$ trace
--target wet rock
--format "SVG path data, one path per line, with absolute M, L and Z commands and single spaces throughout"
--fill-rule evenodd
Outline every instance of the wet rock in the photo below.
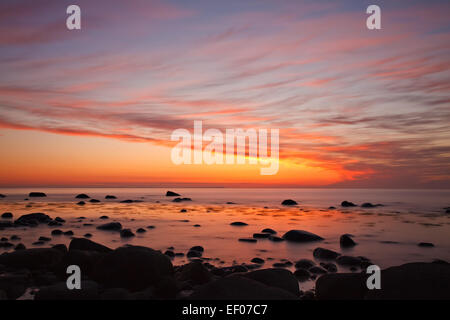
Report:
M 358 243 L 355 243 L 353 239 L 347 234 L 343 234 L 345 235 L 341 235 L 340 240 L 340 246 L 343 248 L 347 248 L 355 246 Z
M 230 225 L 235 226 L 247 226 L 248 224 L 244 222 L 236 221 L 238 222 L 234 222 L 230 223 Z
M 8 241 L 8 238 L 4 237 L 3 236 L 0 240 L 0 241 L 5 242 L 3 241 Z
M 44 244 L 44 241 L 39 240 L 37 241 L 32 243 L 32 245 L 39 246 Z
M 79 194 L 74 198 L 79 199 L 89 199 L 90 197 L 86 194 Z
M 357 205 L 351 202 L 347 201 L 343 201 L 341 204 L 342 207 L 353 207 L 357 206 Z
M 337 272 L 337 266 L 333 263 L 321 263 L 320 265 L 326 270 L 329 272 L 333 273 Z
M 20 237 L 16 235 L 12 235 L 10 238 L 10 240 L 15 241 L 17 241 L 21 239 Z
M 105 199 L 117 199 L 117 197 L 113 195 L 107 195 L 106 194 Z
M 267 269 L 256 270 L 245 274 L 243 276 L 262 283 L 268 286 L 272 287 L 276 287 L 287 291 L 291 293 L 296 296 L 299 296 L 300 293 L 297 279 L 289 270 L 277 268 L 271 268 Z
M 252 263 L 263 264 L 265 262 L 264 259 L 257 257 L 253 258 L 251 261 Z
M 285 240 L 286 239 L 284 239 L 280 237 L 275 236 L 272 235 L 271 237 L 270 235 L 268 239 L 271 241 L 276 242 L 281 242 Z
M 337 208 L 333 206 L 331 206 L 327 208 L 330 210 L 333 210 Z
M 144 233 L 147 231 L 143 228 L 139 228 L 135 231 L 138 233 Z
M 48 224 L 48 226 L 54 227 L 55 226 L 62 226 L 62 223 L 57 222 L 53 220 L 54 221 L 50 221 Z
M 365 208 L 374 208 L 378 206 L 371 203 L 367 202 L 368 203 L 364 203 L 360 206 L 362 207 Z
M 84 237 L 87 238 L 91 238 L 92 236 L 92 234 L 91 233 L 88 233 L 84 234 Z
M 0 256 L 0 264 L 4 265 L 8 267 L 23 268 L 33 269 L 40 268 L 48 268 L 57 263 L 61 261 L 63 255 L 60 251 L 50 248 L 35 248 L 31 249 L 28 249 L 5 253 Z
M 212 276 L 206 267 L 200 262 L 192 262 L 182 266 L 176 271 L 175 278 L 179 281 L 189 281 L 195 285 L 200 285 L 209 282 L 212 278 Z
M 323 238 L 315 234 L 302 230 L 291 230 L 286 233 L 283 236 L 284 239 L 289 241 L 298 242 L 306 242 L 323 240 Z
M 84 201 L 80 201 L 77 203 L 76 204 L 81 206 L 86 204 L 85 203 Z
M 357 257 L 347 256 L 339 256 L 336 260 L 336 261 L 338 265 L 349 266 L 360 266 L 362 261 L 361 258 Z
M 257 242 L 257 239 L 251 238 L 239 238 L 238 241 L 242 242 L 246 242 L 255 243 Z
M 171 201 L 173 202 L 181 202 L 192 201 L 192 199 L 190 198 L 176 198 Z
M 285 290 L 275 287 L 271 287 L 257 281 L 238 275 L 232 275 L 210 282 L 195 289 L 194 293 L 187 298 L 190 300 L 292 300 L 297 298 L 295 295 Z
M 69 246 L 69 251 L 75 250 L 94 251 L 104 253 L 108 253 L 112 251 L 114 251 L 113 250 L 101 244 L 95 242 L 88 239 L 82 238 L 73 238 L 70 243 Z
M 119 202 L 121 203 L 133 203 L 134 201 L 130 199 L 125 200 Z
M 199 224 L 195 224 L 192 226 L 197 227 L 201 227 L 201 225 Z
M 118 222 L 111 222 L 109 223 L 103 224 L 99 226 L 97 226 L 97 229 L 102 230 L 114 231 L 118 231 L 122 229 L 122 225 Z
M 266 228 L 261 231 L 263 233 L 274 234 L 278 233 L 274 230 L 269 228 Z
M 418 245 L 418 246 L 423 247 L 434 247 L 434 244 L 432 243 L 424 242 L 420 242 Z
M 149 287 L 155 284 L 164 276 L 169 276 L 173 275 L 173 267 L 169 258 L 160 252 L 149 248 L 137 246 L 125 246 L 117 249 L 105 255 L 96 265 L 94 275 L 94 279 L 107 287 L 125 288 L 131 291 L 138 291 Z
M 66 221 L 60 217 L 57 217 L 53 220 L 60 223 L 65 223 Z
M 100 203 L 101 201 L 97 199 L 90 199 L 89 202 L 92 203 Z
M 9 219 L 13 217 L 13 214 L 10 212 L 6 212 L 2 214 L 1 217 L 7 219 Z
M 1 242 L 0 243 L 0 248 L 9 248 L 14 246 L 15 245 L 7 241 L 3 241 Z
M 297 279 L 298 281 L 303 282 L 310 280 L 311 274 L 308 270 L 302 268 L 298 268 L 294 273 L 294 275 Z
M 51 241 L 51 238 L 46 237 L 42 236 L 37 240 L 46 242 Z
M 30 192 L 28 196 L 31 197 L 46 197 L 46 194 L 42 192 Z
M 287 206 L 297 205 L 297 202 L 291 199 L 286 199 L 288 200 L 283 200 L 281 204 Z
M 0 193 L 0 198 L 5 198 L 6 196 L 7 195 L 1 194 Z
M 75 234 L 74 233 L 72 230 L 67 230 L 69 231 L 65 231 L 63 234 L 67 236 L 71 236 Z
M 318 259 L 327 260 L 335 260 L 339 255 L 340 257 L 340 253 L 327 249 L 319 247 L 313 251 L 313 256 Z
M 171 191 L 167 191 L 166 194 L 167 197 L 172 197 L 176 196 L 177 197 L 181 195 L 179 194 Z
M 254 233 L 253 236 L 253 238 L 257 238 L 255 239 L 262 238 L 269 238 L 270 236 L 270 234 L 268 233 Z
M 404 265 L 388 268 L 381 271 L 381 286 L 382 290 L 368 290 L 366 294 L 365 298 L 371 300 L 450 300 L 450 265 L 446 264 L 422 263 L 409 263 Z
M 129 229 L 122 229 L 120 232 L 120 236 L 123 238 L 126 238 L 133 237 L 136 235 Z
M 286 268 L 289 266 L 285 264 L 287 263 L 281 262 L 275 262 L 277 263 L 273 263 L 273 267 L 278 268 Z
M 315 264 L 312 260 L 306 259 L 299 259 L 295 264 L 295 268 L 300 269 L 306 269 L 306 270 L 314 266 L 315 266 Z
M 56 284 L 49 286 L 43 287 L 37 292 L 35 296 L 35 300 L 97 300 L 100 298 L 98 284 L 92 281 L 81 281 L 81 289 L 68 290 L 66 282 L 60 282 Z
M 185 213 L 188 211 L 185 209 L 181 209 L 180 211 L 181 213 Z
M 145 227 L 148 229 L 153 229 L 156 227 L 152 225 Z
M 322 274 L 326 274 L 327 272 L 327 270 L 321 267 L 317 266 L 314 266 L 310 268 L 309 267 L 308 271 L 313 274 L 319 275 Z
M 318 278 L 315 287 L 315 295 L 318 300 L 362 300 L 368 290 L 366 284 L 366 274 L 350 273 L 328 273 L 330 274 L 325 274 Z M 372 290 L 376 292 L 380 290 Z
M 14 300 L 21 296 L 25 292 L 26 288 L 31 285 L 31 275 L 29 271 L 24 270 L 22 271 L 9 272 L 3 273 L 0 277 L 0 287 L 3 291 L 6 299 Z
M 105 215 L 101 216 L 98 218 L 104 220 L 109 219 L 109 217 Z
M 188 250 L 191 251 L 196 251 L 204 253 L 202 252 L 204 252 L 204 248 L 201 246 L 196 246 L 192 247 Z
M 187 257 L 190 258 L 194 258 L 201 257 L 203 253 L 203 251 L 195 250 L 190 249 L 187 254 Z
M 14 222 L 15 225 L 26 226 L 35 226 L 41 223 L 45 223 L 48 224 L 48 223 L 53 220 L 47 215 L 43 213 L 33 213 L 29 214 L 26 214 L 21 216 L 16 220 Z

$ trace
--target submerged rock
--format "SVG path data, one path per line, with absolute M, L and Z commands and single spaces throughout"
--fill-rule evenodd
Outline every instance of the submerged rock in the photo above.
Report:
M 346 248 L 355 246 L 358 243 L 355 243 L 353 239 L 347 234 L 343 234 L 345 235 L 341 235 L 340 240 L 340 245 L 342 248 Z
M 270 236 L 270 234 L 268 233 L 254 233 L 253 236 L 253 238 L 257 238 L 255 239 L 262 238 L 269 238 Z
M 138 233 L 144 233 L 147 231 L 143 228 L 139 228 L 135 231 Z
M 85 205 L 85 202 L 83 201 L 79 201 L 79 202 L 75 204 L 79 205 Z
M 122 225 L 118 222 L 112 222 L 104 224 L 97 226 L 97 229 L 102 230 L 118 231 L 122 229 Z
M 265 262 L 264 259 L 257 257 L 253 258 L 251 261 L 252 263 L 263 264 Z
M 74 198 L 79 199 L 89 199 L 90 197 L 86 194 L 79 194 Z
M 283 200 L 281 204 L 286 206 L 297 205 L 297 202 L 291 199 L 286 199 L 288 200 Z
M 45 193 L 41 192 L 30 192 L 29 195 L 29 197 L 46 197 L 47 195 Z
M 315 234 L 302 230 L 291 230 L 282 235 L 285 240 L 296 242 L 306 242 L 323 240 L 323 238 Z
M 242 242 L 246 242 L 255 243 L 257 242 L 257 239 L 251 238 L 239 238 L 238 241 Z
M 167 191 L 166 194 L 167 197 L 182 196 L 179 194 L 171 191 Z
M 357 205 L 351 202 L 347 201 L 343 201 L 341 204 L 342 207 L 353 207 L 357 206 Z

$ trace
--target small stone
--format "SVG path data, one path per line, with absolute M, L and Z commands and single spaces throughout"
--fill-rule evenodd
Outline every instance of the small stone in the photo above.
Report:
M 263 264 L 265 262 L 264 259 L 258 258 L 260 257 L 256 257 L 251 260 L 252 263 Z
M 274 230 L 269 228 L 266 228 L 261 231 L 263 233 L 275 234 L 278 233 Z
M 238 241 L 243 242 L 247 242 L 256 243 L 257 241 L 256 239 L 252 238 L 239 238 Z
M 290 206 L 297 205 L 297 202 L 291 199 L 286 199 L 288 200 L 283 200 L 281 204 L 286 206 Z
M 139 228 L 135 231 L 138 233 L 144 233 L 147 231 L 143 228 Z
M 342 248 L 346 248 L 355 246 L 356 244 L 352 238 L 347 234 L 343 234 L 345 235 L 341 235 L 340 240 L 340 245 Z

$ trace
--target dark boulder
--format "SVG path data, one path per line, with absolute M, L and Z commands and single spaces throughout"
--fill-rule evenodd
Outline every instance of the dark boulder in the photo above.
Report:
M 164 276 L 169 276 L 173 275 L 173 267 L 169 258 L 160 252 L 149 248 L 136 246 L 121 247 L 105 255 L 96 265 L 93 279 L 108 287 L 124 288 L 133 291 L 138 291 L 149 287 L 155 284 Z
M 30 192 L 29 195 L 29 197 L 46 197 L 47 195 L 45 193 L 41 192 Z
M 197 285 L 203 284 L 209 282 L 212 278 L 212 276 L 206 267 L 200 262 L 195 261 L 185 265 L 181 266 L 176 272 L 175 277 L 178 281 L 189 281 L 194 284 Z
M 306 270 L 314 266 L 315 264 L 312 260 L 306 259 L 299 259 L 295 264 L 295 268 L 300 269 L 306 269 Z
M 434 247 L 434 244 L 433 243 L 425 242 L 420 242 L 418 245 L 418 246 L 423 247 Z
M 35 226 L 41 223 L 45 223 L 47 224 L 53 220 L 47 215 L 43 213 L 32 213 L 30 214 L 26 214 L 21 216 L 17 219 L 14 222 L 15 225 L 26 226 Z
M 364 203 L 360 206 L 362 207 L 365 208 L 374 208 L 378 206 L 371 203 L 367 202 L 368 203 Z
M 73 250 L 95 251 L 98 252 L 104 253 L 108 253 L 112 251 L 113 250 L 101 244 L 95 242 L 88 239 L 82 238 L 73 238 L 70 243 L 69 248 L 69 252 Z
M 167 198 L 168 197 L 178 196 L 177 197 L 182 195 L 179 194 L 171 191 L 167 191 L 166 194 Z
M 136 235 L 129 229 L 122 229 L 120 232 L 120 236 L 123 238 L 126 238 L 133 237 Z
M 251 261 L 252 263 L 263 264 L 265 262 L 264 259 L 257 257 L 253 258 Z
M 109 222 L 111 223 L 102 224 L 104 225 L 97 226 L 97 229 L 101 230 L 118 231 L 122 229 L 122 225 L 118 222 Z
M 357 205 L 351 202 L 347 201 L 343 201 L 341 204 L 342 207 L 353 207 L 357 206 Z
M 143 233 L 148 232 L 143 228 L 139 228 L 135 231 L 138 233 Z
M 0 264 L 4 265 L 8 267 L 23 268 L 35 269 L 40 268 L 48 268 L 60 262 L 63 256 L 63 253 L 55 249 L 49 248 L 36 248 L 30 249 L 20 250 L 0 255 Z
M 234 222 L 230 223 L 230 225 L 235 226 L 247 226 L 248 224 L 244 222 L 236 221 L 238 222 Z
M 77 203 L 76 204 L 81 206 L 86 204 L 85 203 L 84 201 L 80 201 Z
M 298 282 L 293 273 L 288 270 L 279 268 L 272 268 L 266 269 L 258 270 L 246 273 L 243 276 L 262 283 L 268 286 L 273 287 L 277 287 L 281 289 L 285 290 L 291 293 L 296 296 L 300 295 L 299 289 Z
M 257 241 L 257 239 L 253 238 L 239 238 L 238 241 L 243 242 L 256 243 Z
M 268 233 L 254 233 L 253 236 L 253 238 L 259 239 L 260 238 L 269 238 L 270 236 L 270 234 Z
M 60 217 L 57 217 L 53 220 L 60 223 L 65 223 L 66 221 Z
M 347 234 L 343 234 L 345 235 L 341 235 L 340 240 L 340 245 L 342 248 L 346 248 L 355 246 L 357 243 Z
M 336 260 L 337 264 L 345 266 L 361 266 L 362 260 L 360 257 L 344 256 L 339 256 Z
M 341 254 L 331 250 L 319 247 L 313 251 L 313 256 L 318 259 L 327 260 L 335 260 L 337 257 L 341 255 Z
M 287 200 L 283 200 L 281 204 L 287 206 L 297 205 L 297 202 L 291 199 L 285 199 Z
M 117 199 L 117 197 L 113 195 L 107 195 L 106 194 L 105 199 Z
M 13 214 L 10 212 L 6 212 L 2 214 L 1 217 L 7 219 L 9 219 L 13 217 Z
M 362 300 L 368 290 L 366 284 L 366 279 L 367 275 L 355 273 L 329 273 L 322 275 L 316 282 L 315 289 L 316 298 L 319 300 Z
M 274 230 L 269 228 L 266 228 L 261 231 L 263 233 L 274 234 L 278 233 Z
M 311 277 L 311 273 L 307 270 L 302 268 L 298 268 L 294 273 L 295 278 L 296 277 L 299 282 L 303 282 L 308 281 Z
M 1 194 L 0 193 L 0 198 L 5 198 L 6 196 L 7 195 Z
M 321 267 L 318 266 L 314 266 L 308 269 L 308 270 L 310 273 L 318 275 L 325 274 L 327 273 L 327 270 Z
M 101 201 L 97 199 L 90 199 L 89 202 L 92 203 L 100 203 Z
M 302 230 L 291 230 L 282 235 L 285 240 L 296 242 L 306 242 L 323 240 L 323 238 L 315 234 Z
M 90 197 L 86 194 L 79 194 L 74 198 L 79 199 L 89 199 Z

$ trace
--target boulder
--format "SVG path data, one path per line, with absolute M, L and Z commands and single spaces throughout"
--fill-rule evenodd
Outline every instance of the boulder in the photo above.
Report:
M 263 269 L 250 272 L 244 274 L 243 276 L 262 283 L 268 286 L 272 287 L 276 287 L 287 291 L 291 293 L 296 296 L 299 296 L 300 294 L 298 282 L 293 273 L 288 270 L 279 268 L 272 268 L 268 269 Z
M 163 276 L 169 276 L 173 275 L 173 267 L 169 258 L 160 252 L 149 248 L 138 246 L 121 247 L 105 255 L 96 265 L 93 279 L 108 287 L 124 288 L 133 291 L 137 291 L 142 290 L 157 283 Z
M 342 207 L 353 207 L 357 206 L 357 205 L 351 202 L 347 201 L 343 201 L 341 204 Z
M 86 194 L 79 194 L 74 198 L 79 199 L 89 199 L 90 197 Z
M 43 213 L 29 213 L 31 214 L 26 214 L 21 216 L 17 219 L 14 222 L 15 225 L 26 226 L 35 226 L 41 223 L 45 223 L 48 224 L 48 223 L 53 220 L 47 215 Z
M 46 194 L 42 192 L 30 192 L 29 195 L 29 197 L 46 197 Z
M 176 196 L 177 197 L 181 195 L 179 194 L 171 191 L 167 191 L 166 194 L 167 197 L 172 197 Z
M 278 233 L 274 230 L 269 228 L 266 228 L 261 231 L 263 233 L 274 234 Z
M 306 270 L 314 266 L 315 264 L 312 260 L 306 259 L 299 259 L 295 264 L 295 268 L 300 269 L 306 269 Z
M 69 252 L 73 250 L 95 251 L 98 252 L 104 253 L 108 253 L 112 251 L 113 250 L 103 245 L 90 240 L 85 238 L 73 238 L 70 243 L 69 248 Z
M 4 265 L 8 267 L 23 268 L 33 269 L 44 268 L 49 268 L 55 265 L 61 261 L 64 253 L 52 248 L 35 248 L 33 249 L 18 250 L 13 252 L 7 253 L 0 255 L 0 264 Z
M 291 199 L 285 199 L 287 200 L 283 200 L 281 204 L 286 206 L 290 206 L 297 205 L 297 202 Z
M 13 214 L 10 212 L 6 212 L 2 214 L 1 217 L 7 219 L 9 219 L 13 217 Z
M 122 225 L 118 222 L 112 222 L 104 224 L 97 226 L 97 229 L 101 230 L 118 231 L 122 229 Z
M 179 202 L 192 201 L 192 199 L 190 198 L 176 198 L 171 201 L 175 202 Z
M 117 199 L 117 197 L 113 195 L 107 195 L 106 194 L 105 199 Z
M 206 267 L 200 262 L 195 261 L 185 265 L 181 266 L 176 272 L 175 277 L 178 281 L 189 281 L 196 285 L 207 283 L 211 280 L 212 276 Z
M 343 234 L 345 235 L 341 235 L 340 240 L 340 246 L 343 248 L 347 248 L 355 246 L 357 243 L 347 234 Z
M 311 273 L 307 270 L 302 268 L 298 268 L 294 273 L 295 278 L 296 277 L 299 282 L 303 282 L 308 281 L 311 277 Z
M 315 289 L 316 298 L 319 300 L 362 300 L 368 290 L 366 283 L 366 279 L 367 275 L 355 273 L 328 273 L 320 276 L 316 282 Z
M 296 242 L 306 242 L 323 240 L 323 238 L 315 234 L 302 230 L 291 230 L 282 235 L 285 240 Z
M 327 260 L 335 260 L 337 257 L 341 255 L 341 254 L 331 250 L 319 247 L 313 251 L 313 256 L 318 259 Z
M 248 224 L 244 222 L 236 221 L 238 222 L 234 222 L 230 223 L 230 225 L 235 226 L 247 226 Z

